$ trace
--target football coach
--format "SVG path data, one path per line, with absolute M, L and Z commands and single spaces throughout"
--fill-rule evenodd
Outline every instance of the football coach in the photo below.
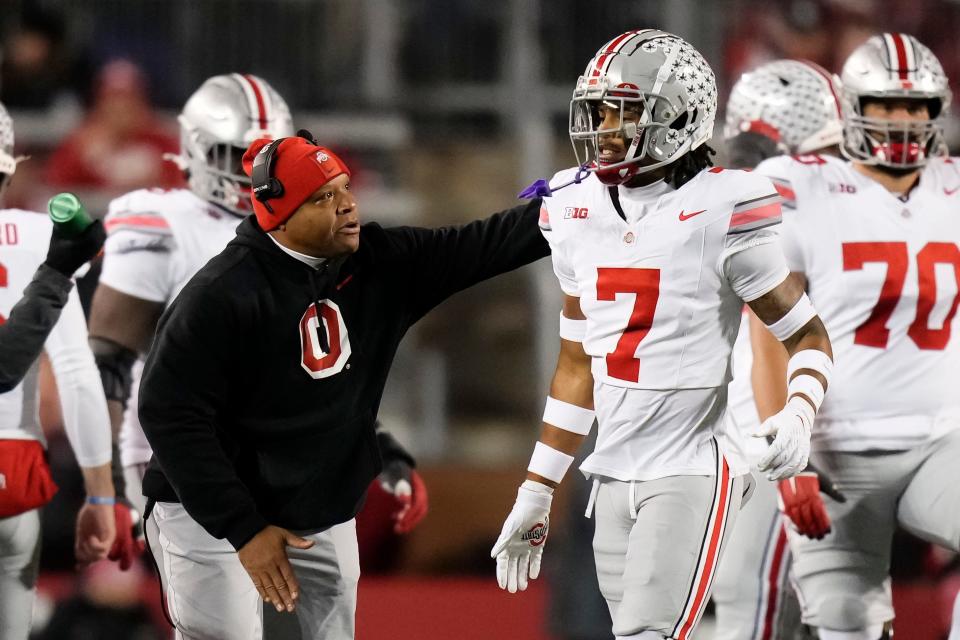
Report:
M 140 421 L 155 453 L 142 484 L 148 501 L 148 530 L 178 638 L 261 639 L 261 600 L 287 612 L 296 609 L 304 638 L 352 639 L 359 567 L 354 518 L 382 464 L 374 427 L 377 412 L 392 361 L 405 331 L 434 307 L 460 290 L 548 255 L 549 249 L 538 228 L 539 199 L 464 226 L 433 229 L 362 224 L 347 166 L 302 130 L 299 137 L 255 141 L 243 157 L 244 170 L 252 178 L 254 213 L 239 225 L 236 238 L 192 279 L 161 319 L 140 387 Z

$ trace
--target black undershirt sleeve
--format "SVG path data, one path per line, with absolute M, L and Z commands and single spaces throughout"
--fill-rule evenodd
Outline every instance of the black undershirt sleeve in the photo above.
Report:
M 59 318 L 62 310 L 67 301 L 72 284 L 70 279 L 46 265 L 41 265 L 24 292 L 24 296 L 14 305 L 8 318 L 0 327 L 0 393 L 5 393 L 16 387 L 42 352 L 46 340 Z

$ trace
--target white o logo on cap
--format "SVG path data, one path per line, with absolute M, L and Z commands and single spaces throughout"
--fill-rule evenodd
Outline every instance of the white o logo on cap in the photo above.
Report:
M 316 155 L 316 157 L 317 161 L 321 163 L 326 161 L 329 160 L 329 156 L 324 152 L 322 151 L 318 151 Z

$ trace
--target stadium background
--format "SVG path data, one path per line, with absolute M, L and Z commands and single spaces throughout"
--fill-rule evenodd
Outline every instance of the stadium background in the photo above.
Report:
M 355 170 L 362 219 L 434 225 L 463 222 L 512 205 L 520 188 L 574 162 L 566 135 L 567 110 L 574 81 L 598 47 L 625 29 L 654 26 L 682 35 L 701 50 L 717 72 L 722 104 L 737 75 L 765 61 L 782 57 L 808 58 L 836 72 L 849 52 L 874 31 L 895 30 L 912 33 L 936 52 L 956 89 L 960 76 L 960 2 L 943 0 L 604 0 L 0 0 L 0 98 L 14 117 L 18 153 L 31 156 L 18 171 L 5 205 L 42 210 L 48 195 L 66 189 L 77 192 L 98 215 L 112 197 L 141 186 L 176 186 L 177 176 L 159 158 L 177 145 L 176 111 L 207 76 L 236 70 L 266 78 L 289 102 L 297 126 L 310 128 L 323 143 L 344 154 Z M 610 638 L 589 551 L 590 524 L 578 516 L 586 484 L 575 473 L 566 481 L 555 513 L 544 578 L 529 592 L 515 597 L 497 591 L 489 551 L 510 506 L 534 440 L 555 351 L 559 291 L 546 261 L 456 296 L 410 333 L 396 362 L 380 418 L 417 456 L 430 491 L 431 513 L 418 530 L 401 540 L 393 539 L 372 520 L 365 531 L 357 638 L 560 639 Z M 78 578 L 72 571 L 72 518 L 82 493 L 79 477 L 64 439 L 53 437 L 50 452 L 62 492 L 46 510 L 41 595 L 37 609 L 38 637 L 62 638 L 92 611 L 112 629 L 102 638 L 163 638 L 157 591 L 148 569 L 121 576 L 110 566 L 98 566 Z M 958 579 L 957 560 L 901 534 L 894 545 L 898 624 L 917 640 L 942 638 Z M 952 149 L 960 146 L 960 127 L 954 115 L 947 130 Z M 44 419 L 55 432 L 59 418 L 47 403 Z M 369 511 L 386 508 L 373 497 Z

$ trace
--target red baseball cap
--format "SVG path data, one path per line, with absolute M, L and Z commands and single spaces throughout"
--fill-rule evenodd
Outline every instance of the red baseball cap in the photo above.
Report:
M 342 160 L 327 148 L 315 145 L 301 137 L 290 137 L 283 140 L 276 148 L 272 173 L 283 185 L 283 196 L 268 200 L 272 214 L 263 203 L 253 196 L 253 209 L 260 227 L 265 231 L 269 231 L 284 223 L 317 189 L 341 174 L 350 175 L 350 171 Z M 254 141 L 244 154 L 242 161 L 243 169 L 248 176 L 252 175 L 254 158 L 274 140 L 261 138 Z

